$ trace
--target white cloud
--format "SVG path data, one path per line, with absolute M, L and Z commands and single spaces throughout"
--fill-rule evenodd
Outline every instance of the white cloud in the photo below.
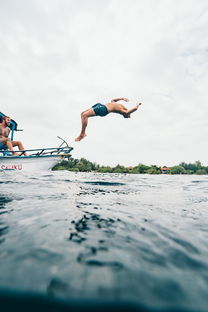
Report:
M 208 111 L 206 100 L 208 75 L 208 43 L 206 39 L 208 34 L 208 5 L 206 0 L 183 0 L 179 1 L 167 0 L 107 0 L 46 0 L 42 1 L 10 0 L 6 1 L 0 0 L 0 88 L 1 110 L 16 119 L 25 131 L 17 134 L 17 138 L 22 139 L 27 147 L 57 145 L 56 135 L 61 135 L 70 141 L 75 148 L 74 157 L 84 157 L 102 164 L 136 164 L 140 162 L 171 165 L 181 161 L 193 161 L 198 159 L 207 164 L 207 151 L 206 142 L 208 133 L 206 120 Z M 131 99 L 130 105 L 134 105 L 135 101 L 140 100 L 144 102 L 142 109 L 133 115 L 131 120 L 125 120 L 119 116 L 114 115 L 103 118 L 90 118 L 86 138 L 78 144 L 72 141 L 80 132 L 80 112 L 99 101 L 104 103 L 116 96 L 125 96 Z

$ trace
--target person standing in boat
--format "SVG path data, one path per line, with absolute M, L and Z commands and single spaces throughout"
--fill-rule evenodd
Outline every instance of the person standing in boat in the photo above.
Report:
M 2 119 L 2 123 L 0 123 L 0 149 L 4 148 L 6 145 L 11 152 L 12 150 L 12 152 L 14 156 L 18 156 L 19 155 L 18 153 L 14 151 L 13 147 L 17 146 L 19 150 L 19 151 L 24 150 L 24 149 L 23 145 L 21 141 L 11 141 L 9 137 L 10 131 L 10 127 L 9 129 L 11 118 L 7 116 L 4 116 Z M 27 153 L 22 153 L 26 156 L 27 156 Z
M 116 98 L 111 100 L 112 101 L 108 103 L 104 105 L 105 104 L 98 103 L 94 105 L 89 109 L 81 113 L 81 118 L 82 126 L 80 135 L 74 140 L 77 141 L 81 141 L 86 135 L 85 131 L 88 123 L 88 118 L 91 117 L 95 116 L 99 116 L 103 117 L 110 113 L 117 113 L 121 115 L 125 118 L 130 118 L 132 113 L 136 111 L 142 103 L 137 104 L 137 105 L 130 109 L 128 109 L 120 103 L 116 103 L 119 101 L 123 101 L 127 102 L 130 101 L 126 98 Z

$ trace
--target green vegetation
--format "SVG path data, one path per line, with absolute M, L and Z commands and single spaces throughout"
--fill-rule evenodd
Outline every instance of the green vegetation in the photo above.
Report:
M 83 158 L 77 159 L 70 158 L 68 161 L 65 160 L 55 166 L 52 170 L 65 170 L 79 172 L 90 172 L 92 171 L 100 173 L 118 173 L 141 174 L 159 174 L 163 173 L 168 174 L 195 174 L 204 175 L 208 174 L 208 166 L 203 166 L 199 160 L 194 163 L 187 163 L 183 162 L 176 166 L 171 167 L 167 168 L 166 166 L 162 167 L 159 167 L 155 165 L 147 166 L 143 164 L 139 164 L 134 167 L 127 167 L 120 165 L 114 167 L 106 166 L 101 166 L 95 163 L 93 163 Z

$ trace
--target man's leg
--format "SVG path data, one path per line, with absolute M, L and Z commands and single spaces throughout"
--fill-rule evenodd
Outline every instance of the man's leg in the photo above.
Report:
M 24 150 L 24 147 L 21 141 L 12 141 L 11 143 L 13 147 L 17 146 L 19 150 L 20 151 Z M 27 154 L 25 151 L 24 155 L 27 156 Z M 17 152 L 16 154 L 18 155 Z
M 93 109 L 91 109 L 93 108 L 89 109 L 81 113 L 81 117 L 82 127 L 80 135 L 75 139 L 75 141 L 79 141 L 83 139 L 86 135 L 85 131 L 88 123 L 88 118 L 91 117 L 95 116 L 95 113 Z
M 18 153 L 13 150 L 13 146 L 11 141 L 8 139 L 6 141 L 6 145 L 7 145 L 9 150 L 13 153 L 14 156 L 18 156 Z

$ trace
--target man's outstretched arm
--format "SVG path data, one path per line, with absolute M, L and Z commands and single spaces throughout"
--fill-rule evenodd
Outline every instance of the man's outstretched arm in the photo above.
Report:
M 112 99 L 111 102 L 116 102 L 122 100 L 126 102 L 130 101 L 127 99 L 129 98 L 114 98 L 116 99 Z

